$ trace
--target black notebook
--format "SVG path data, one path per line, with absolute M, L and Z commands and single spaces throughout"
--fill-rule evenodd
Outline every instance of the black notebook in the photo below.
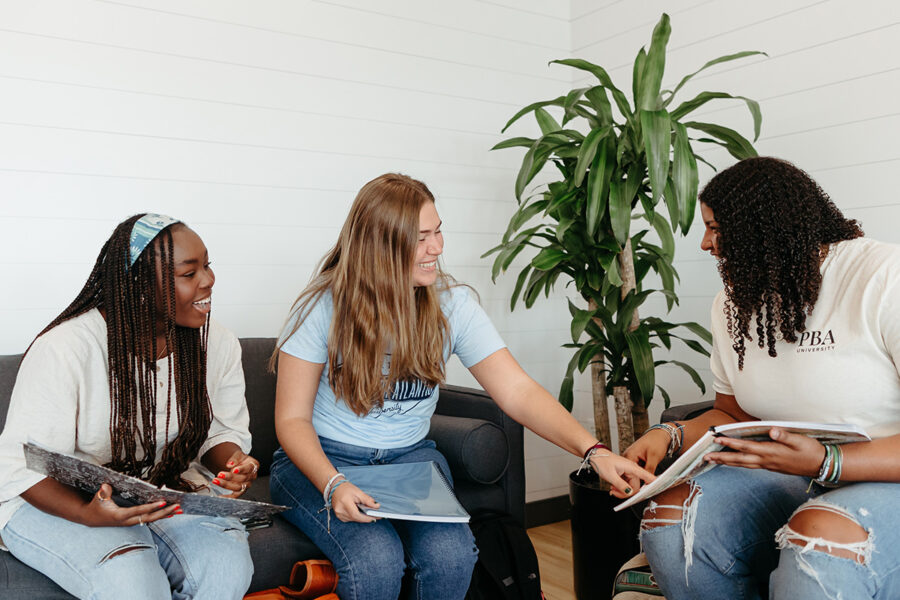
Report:
M 361 506 L 360 510 L 369 516 L 407 520 L 442 522 L 468 522 L 470 518 L 455 496 L 450 486 L 434 462 L 424 462 L 377 465 L 351 466 L 341 468 L 347 479 L 379 503 L 381 508 L 375 509 Z

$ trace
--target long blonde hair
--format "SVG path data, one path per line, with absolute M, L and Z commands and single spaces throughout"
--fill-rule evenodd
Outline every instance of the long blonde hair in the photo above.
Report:
M 336 397 L 343 400 L 357 415 L 364 416 L 375 406 L 379 406 L 398 382 L 415 379 L 434 387 L 444 379 L 444 344 L 449 335 L 449 324 L 440 307 L 439 293 L 453 284 L 438 266 L 438 278 L 433 285 L 415 287 L 412 275 L 418 239 L 420 209 L 435 199 L 424 183 L 404 175 L 387 173 L 365 184 L 357 195 L 335 245 L 320 262 L 315 276 L 294 303 L 288 321 L 294 324 L 279 339 L 270 364 L 274 365 L 279 350 L 298 329 L 314 305 L 326 291 L 331 290 L 334 309 L 328 339 L 328 380 Z M 389 374 L 383 375 L 383 360 L 388 351 L 391 355 Z

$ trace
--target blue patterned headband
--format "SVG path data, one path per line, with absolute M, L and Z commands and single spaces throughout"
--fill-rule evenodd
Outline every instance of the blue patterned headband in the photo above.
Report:
M 157 235 L 161 231 L 167 227 L 180 222 L 174 218 L 164 215 L 148 213 L 135 222 L 132 229 L 130 237 L 130 259 L 129 266 L 133 266 L 141 254 Z

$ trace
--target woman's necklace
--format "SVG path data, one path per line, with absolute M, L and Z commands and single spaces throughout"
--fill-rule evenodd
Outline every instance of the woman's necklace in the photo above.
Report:
M 158 352 L 156 357 L 155 360 L 157 361 L 161 359 L 168 354 L 168 344 L 167 340 L 165 340 L 162 349 Z

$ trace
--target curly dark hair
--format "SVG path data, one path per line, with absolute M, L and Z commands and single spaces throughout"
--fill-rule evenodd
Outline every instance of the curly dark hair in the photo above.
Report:
M 752 340 L 750 333 L 751 320 L 755 320 L 757 341 L 759 348 L 767 347 L 769 356 L 775 357 L 776 331 L 781 333 L 785 341 L 793 343 L 805 329 L 806 318 L 816 303 L 821 283 L 820 265 L 830 244 L 863 236 L 863 232 L 856 220 L 846 219 L 819 185 L 805 172 L 787 161 L 770 157 L 756 157 L 743 160 L 713 177 L 700 194 L 698 199 L 711 209 L 719 228 L 717 238 L 718 269 L 725 285 L 727 325 L 740 370 L 743 366 L 746 340 Z
M 167 226 L 142 253 L 134 264 L 130 265 L 130 237 L 133 226 L 145 214 L 137 214 L 119 224 L 101 250 L 85 285 L 69 306 L 39 333 L 35 339 L 62 323 L 98 307 L 106 312 L 108 352 L 108 372 L 111 408 L 109 427 L 112 459 L 106 466 L 120 472 L 144 479 L 155 485 L 189 490 L 194 487 L 180 476 L 195 458 L 208 435 L 212 412 L 206 384 L 208 323 L 200 330 L 175 324 L 174 251 L 172 230 L 187 226 L 180 222 Z M 167 415 L 164 439 L 168 440 L 170 405 L 175 401 L 178 431 L 175 438 L 165 444 L 158 462 L 156 447 L 157 384 L 156 359 L 158 352 L 155 330 L 160 320 L 164 326 L 169 365 L 168 395 L 162 408 Z M 159 267 L 161 288 L 157 288 L 157 271 Z

